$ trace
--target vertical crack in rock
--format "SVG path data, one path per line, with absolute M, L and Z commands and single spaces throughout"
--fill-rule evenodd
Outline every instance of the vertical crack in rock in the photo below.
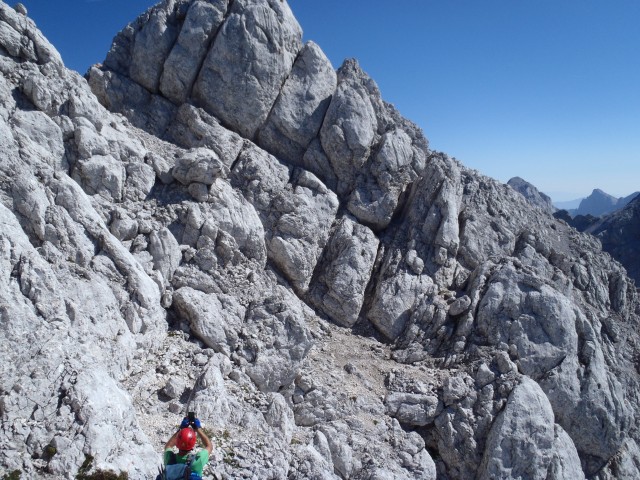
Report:
M 288 6 L 280 2 L 261 2 L 254 0 L 235 0 L 231 13 L 222 26 L 210 51 L 194 86 L 193 95 L 195 101 L 247 138 L 254 138 L 260 125 L 264 123 L 301 47 L 301 31 Z M 245 103 L 249 97 L 254 101 Z
M 219 0 L 215 2 L 196 1 L 190 4 L 175 43 L 164 64 L 163 72 L 160 78 L 160 92 L 175 104 L 179 105 L 191 98 L 192 89 L 221 26 L 230 13 L 230 7 L 227 0 Z

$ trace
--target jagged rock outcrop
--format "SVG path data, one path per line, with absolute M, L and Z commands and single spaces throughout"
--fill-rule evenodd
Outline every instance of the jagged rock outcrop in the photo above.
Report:
M 513 177 L 506 183 L 520 193 L 532 204 L 551 214 L 552 214 L 557 210 L 553 205 L 551 198 L 547 195 L 541 192 L 532 184 L 519 177 Z
M 301 30 L 285 2 L 277 0 L 163 0 L 119 33 L 103 65 L 92 67 L 86 80 L 65 69 L 58 54 L 21 10 L 0 3 L 0 254 L 1 269 L 0 350 L 5 360 L 0 371 L 0 471 L 60 479 L 80 469 L 125 472 L 134 480 L 155 474 L 161 448 L 187 408 L 198 412 L 217 445 L 207 473 L 223 478 L 422 479 L 451 478 L 631 479 L 640 476 L 638 440 L 638 296 L 623 268 L 602 251 L 598 242 L 535 208 L 510 187 L 475 173 L 442 153 L 430 151 L 422 132 L 382 99 L 375 82 L 350 59 L 335 73 L 317 45 L 301 41 Z
M 623 208 L 612 213 L 599 217 L 595 217 L 591 215 L 578 215 L 571 218 L 567 212 L 561 210 L 553 215 L 579 231 L 589 233 L 597 237 L 602 242 L 602 249 L 622 264 L 631 278 L 635 280 L 636 286 L 640 281 L 640 265 L 638 261 L 638 241 L 640 237 L 638 213 L 639 197 L 637 196 Z
M 640 237 L 640 197 L 639 195 L 622 209 L 610 215 L 606 216 L 586 229 L 586 232 L 596 236 L 601 241 L 603 250 L 607 252 L 625 267 L 630 277 L 635 280 L 636 286 L 640 285 L 640 245 L 638 241 Z

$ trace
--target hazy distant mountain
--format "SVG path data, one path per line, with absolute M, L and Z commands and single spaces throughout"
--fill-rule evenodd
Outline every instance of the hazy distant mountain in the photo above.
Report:
M 622 208 L 629 203 L 632 199 L 636 197 L 640 192 L 636 192 L 626 197 L 618 198 L 614 197 L 599 189 L 594 189 L 591 195 L 582 200 L 578 208 L 575 212 L 575 215 L 588 215 L 601 216 L 613 212 Z
M 584 198 L 580 198 L 578 199 L 566 201 L 558 201 L 553 203 L 553 204 L 557 209 L 562 210 L 572 211 L 573 210 L 577 210 L 581 202 Z
M 531 203 L 549 213 L 553 214 L 556 210 L 550 197 L 540 191 L 532 184 L 519 177 L 513 177 L 506 183 L 521 194 Z

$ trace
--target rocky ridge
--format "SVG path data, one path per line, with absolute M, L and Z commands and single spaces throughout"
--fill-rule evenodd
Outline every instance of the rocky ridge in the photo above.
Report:
M 609 253 L 614 258 L 624 265 L 630 277 L 635 280 L 636 286 L 640 285 L 640 255 L 638 239 L 640 239 L 640 196 L 636 196 L 636 198 L 629 202 L 624 208 L 602 218 L 592 224 L 585 231 L 595 236 L 601 241 L 603 249 Z
M 513 177 L 506 183 L 520 193 L 532 204 L 542 209 L 548 213 L 552 214 L 557 210 L 553 205 L 551 198 L 547 195 L 541 192 L 532 184 L 519 177 Z
M 640 461 L 638 446 L 637 294 L 623 268 L 600 250 L 599 242 L 528 206 L 523 196 L 431 149 L 419 129 L 382 100 L 374 82 L 350 59 L 336 73 L 318 46 L 302 42 L 302 31 L 285 2 L 277 0 L 164 0 L 119 33 L 103 65 L 92 68 L 86 80 L 65 68 L 58 54 L 21 10 L 0 3 L 0 231 L 2 356 L 7 360 L 0 371 L 0 469 L 45 477 L 68 478 L 81 468 L 127 472 L 131 479 L 148 478 L 157 468 L 160 450 L 186 408 L 196 410 L 216 442 L 215 460 L 207 472 L 219 478 L 361 479 L 434 478 L 638 478 Z

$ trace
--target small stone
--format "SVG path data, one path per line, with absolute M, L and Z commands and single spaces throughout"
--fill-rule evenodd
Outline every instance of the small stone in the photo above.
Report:
M 178 398 L 185 390 L 186 384 L 183 378 L 179 377 L 171 377 L 167 383 L 162 389 L 162 393 L 172 399 Z
M 188 186 L 188 190 L 192 197 L 196 200 L 200 202 L 204 202 L 208 200 L 209 194 L 207 185 L 198 182 L 194 182 Z
M 495 375 L 486 364 L 482 363 L 478 369 L 475 380 L 477 387 L 482 388 L 495 380 Z
M 443 389 L 443 400 L 446 405 L 450 405 L 458 401 L 467 395 L 468 388 L 463 377 L 450 377 L 444 382 Z
M 206 365 L 208 362 L 208 356 L 200 353 L 195 356 L 194 361 L 195 364 L 201 366 Z
M 510 359 L 507 353 L 502 351 L 495 354 L 495 361 L 499 371 L 502 374 L 506 374 L 516 369 L 515 365 Z
M 348 373 L 351 374 L 355 374 L 357 371 L 357 367 L 350 363 L 348 363 L 344 366 L 344 370 Z
M 449 309 L 449 314 L 452 316 L 457 316 L 467 311 L 471 304 L 471 300 L 469 296 L 465 295 L 455 300 L 450 306 Z

